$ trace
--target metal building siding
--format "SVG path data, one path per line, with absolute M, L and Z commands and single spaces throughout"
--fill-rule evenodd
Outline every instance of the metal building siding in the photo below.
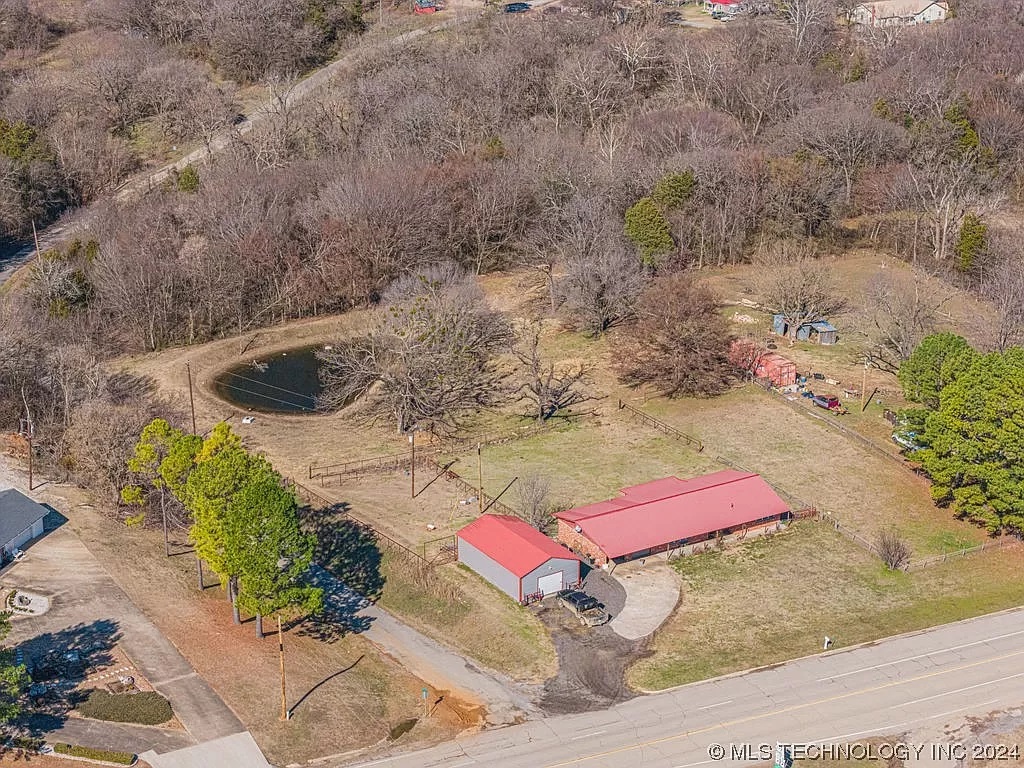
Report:
M 30 541 L 42 535 L 43 531 L 43 520 L 38 520 L 31 526 L 23 531 L 3 546 L 3 551 L 10 555 L 12 554 L 14 550 L 22 547 Z
M 504 567 L 463 539 L 459 537 L 457 541 L 459 562 L 463 563 L 517 602 L 521 600 L 519 579 Z M 524 590 L 523 594 L 528 594 Z
M 563 580 L 564 587 L 579 582 L 580 572 L 580 565 L 579 561 L 568 559 L 552 558 L 522 578 L 523 595 L 529 595 L 537 592 L 539 579 L 544 576 L 560 571 L 564 573 Z

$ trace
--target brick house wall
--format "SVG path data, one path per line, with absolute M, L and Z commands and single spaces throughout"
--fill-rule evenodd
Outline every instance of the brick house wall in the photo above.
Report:
M 596 544 L 580 533 L 575 530 L 575 525 L 559 518 L 556 539 L 571 550 L 582 556 L 591 558 L 596 566 L 604 566 L 609 560 Z

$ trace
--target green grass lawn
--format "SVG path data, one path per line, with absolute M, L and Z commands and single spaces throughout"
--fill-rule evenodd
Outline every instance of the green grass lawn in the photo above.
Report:
M 568 507 L 602 500 L 616 495 L 621 488 L 674 474 L 684 478 L 723 469 L 708 452 L 700 453 L 671 437 L 664 435 L 616 413 L 613 405 L 606 416 L 595 417 L 575 424 L 563 425 L 543 434 L 501 445 L 487 446 L 483 449 L 484 487 L 486 492 L 493 495 L 501 491 L 512 478 L 536 474 L 545 476 L 550 480 L 553 500 Z M 475 452 L 459 456 L 457 468 L 472 483 L 476 483 L 477 459 Z M 516 508 L 516 490 L 514 485 L 502 499 Z
M 743 669 L 780 662 L 819 651 L 825 634 L 842 647 L 1020 605 L 1024 600 L 1024 581 L 1018 577 L 1024 562 L 1024 548 L 1014 546 L 957 559 L 913 573 L 888 572 L 878 560 L 841 537 L 827 525 L 810 521 L 794 524 L 787 532 L 768 539 L 754 540 L 727 550 L 678 559 L 675 565 L 685 582 L 680 608 L 657 633 L 652 644 L 653 655 L 639 662 L 630 672 L 630 683 L 643 690 L 657 690 Z

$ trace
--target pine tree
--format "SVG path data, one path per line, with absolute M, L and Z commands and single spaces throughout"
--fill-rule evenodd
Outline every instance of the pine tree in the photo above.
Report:
M 323 599 L 322 590 L 303 584 L 302 579 L 312 561 L 316 537 L 301 531 L 295 496 L 284 487 L 280 476 L 273 473 L 254 478 L 234 496 L 228 506 L 224 527 L 225 549 L 231 572 L 236 573 L 239 589 L 238 600 L 240 608 L 257 615 L 256 630 L 258 636 L 262 636 L 262 617 L 276 613 L 308 614 L 320 612 Z
M 656 266 L 661 258 L 672 252 L 675 245 L 668 222 L 656 203 L 649 197 L 644 197 L 627 210 L 625 217 L 625 233 L 639 249 L 641 259 L 647 266 Z

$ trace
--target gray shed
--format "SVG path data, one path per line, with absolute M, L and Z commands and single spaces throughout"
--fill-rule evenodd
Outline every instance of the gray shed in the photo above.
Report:
M 48 512 L 47 508 L 39 504 L 15 489 L 0 491 L 0 547 L 4 559 L 10 559 L 15 549 L 18 549 L 33 539 L 42 535 L 44 531 L 44 518 Z
M 580 581 L 580 558 L 572 552 L 518 518 L 513 516 L 486 514 L 457 532 L 458 559 L 485 579 L 518 602 L 524 603 L 578 585 Z

